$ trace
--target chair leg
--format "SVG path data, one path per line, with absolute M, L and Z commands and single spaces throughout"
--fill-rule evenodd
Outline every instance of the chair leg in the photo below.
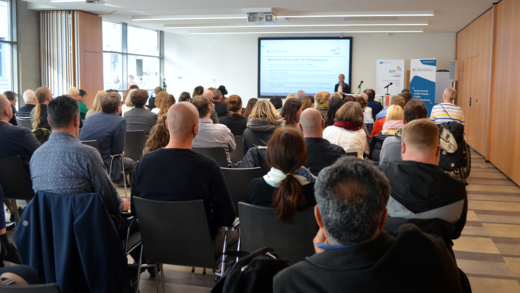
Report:
M 15 220 L 16 227 L 18 227 L 19 224 L 20 216 L 18 212 L 18 208 L 17 206 L 16 199 L 11 199 L 13 207 L 14 212 Z
M 122 156 L 121 158 L 122 169 L 123 175 L 123 180 L 124 178 L 123 182 L 125 191 L 125 198 L 128 198 L 127 191 L 127 186 L 126 182 L 127 180 L 124 167 L 123 158 Z
M 143 246 L 141 246 L 141 250 L 140 254 L 138 270 L 137 281 L 136 293 L 139 293 L 139 289 L 140 281 L 141 270 L 143 255 Z
M 165 290 L 165 286 L 164 271 L 163 264 L 160 264 L 161 272 L 162 289 L 162 291 L 163 293 L 167 292 Z
M 227 228 L 226 226 L 226 230 L 224 238 L 223 248 L 221 260 L 221 268 L 220 275 L 222 276 L 224 275 L 225 267 L 225 254 L 227 247 L 227 238 L 229 230 L 228 226 Z
M 240 246 L 241 246 L 240 236 L 241 237 L 240 231 L 240 227 L 237 227 L 238 231 L 238 237 L 237 252 L 239 252 L 241 248 Z M 237 263 L 239 261 L 239 257 L 237 257 L 236 260 Z
M 159 281 L 158 268 L 159 264 L 154 264 L 155 277 L 156 283 L 157 293 L 158 293 L 162 290 L 160 290 Z

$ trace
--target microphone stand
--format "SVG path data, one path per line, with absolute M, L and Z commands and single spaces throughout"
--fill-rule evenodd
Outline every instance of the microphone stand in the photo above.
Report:
M 386 95 L 389 95 L 389 86 L 391 85 L 389 85 L 386 87 L 387 91 Z

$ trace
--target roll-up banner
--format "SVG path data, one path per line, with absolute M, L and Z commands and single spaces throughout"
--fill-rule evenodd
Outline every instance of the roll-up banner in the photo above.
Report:
M 425 104 L 428 111 L 428 118 L 435 103 L 436 72 L 436 58 L 428 58 L 426 59 L 411 59 L 410 65 L 411 69 L 410 74 L 410 90 L 413 99 L 417 99 L 422 100 Z
M 384 87 L 391 83 L 393 84 L 387 88 L 390 95 L 396 95 L 400 93 L 403 88 L 405 88 L 404 80 L 405 72 L 405 60 L 401 59 L 394 60 L 376 60 L 376 94 L 383 95 L 387 93 L 387 89 Z

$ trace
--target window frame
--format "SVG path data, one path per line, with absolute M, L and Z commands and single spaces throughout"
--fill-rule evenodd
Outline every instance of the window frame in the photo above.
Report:
M 7 66 L 7 70 L 9 70 L 10 78 L 10 86 L 9 90 L 17 92 L 20 97 L 19 79 L 18 74 L 18 47 L 17 36 L 17 19 L 16 14 L 17 8 L 17 4 L 16 0 L 0 0 L 1 2 L 6 2 L 8 6 L 9 20 L 8 40 L 0 40 L 0 44 L 4 44 L 8 45 L 10 53 L 10 62 L 6 59 Z M 17 100 L 17 107 L 20 107 L 20 99 L 18 96 Z

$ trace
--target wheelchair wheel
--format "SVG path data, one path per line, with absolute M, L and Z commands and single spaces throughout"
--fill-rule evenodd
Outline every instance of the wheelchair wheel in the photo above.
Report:
M 471 168 L 471 154 L 469 145 L 465 142 L 464 141 L 464 145 L 462 148 L 459 171 L 461 177 L 464 179 L 468 178 L 470 174 Z

